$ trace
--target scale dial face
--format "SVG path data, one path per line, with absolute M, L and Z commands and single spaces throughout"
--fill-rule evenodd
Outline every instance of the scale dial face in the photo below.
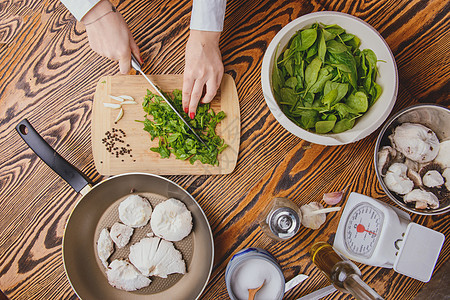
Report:
M 352 254 L 365 257 L 370 258 L 377 244 L 382 227 L 384 218 L 384 215 L 382 211 L 368 203 L 362 203 L 357 205 L 356 205 L 348 215 L 344 231 L 345 244 L 348 251 Z

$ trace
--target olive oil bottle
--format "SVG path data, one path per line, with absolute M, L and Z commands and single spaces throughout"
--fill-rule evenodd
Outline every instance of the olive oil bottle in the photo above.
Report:
M 358 267 L 352 262 L 343 256 L 337 253 L 331 245 L 325 242 L 318 242 L 311 247 L 310 254 L 314 263 L 325 275 L 332 284 L 338 289 L 343 292 L 352 294 L 357 300 L 365 300 L 384 299 L 361 279 L 361 273 Z

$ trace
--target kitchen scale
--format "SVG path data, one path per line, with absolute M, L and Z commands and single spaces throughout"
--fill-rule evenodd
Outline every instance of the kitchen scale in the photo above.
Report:
M 340 219 L 333 247 L 349 259 L 368 265 L 392 268 L 399 273 L 427 283 L 431 277 L 445 238 L 443 234 L 412 222 L 408 213 L 367 196 L 352 192 L 348 199 Z

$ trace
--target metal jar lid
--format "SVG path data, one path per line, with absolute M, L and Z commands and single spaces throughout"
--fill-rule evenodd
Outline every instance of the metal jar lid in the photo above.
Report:
M 287 239 L 295 235 L 299 229 L 300 225 L 300 220 L 299 216 L 297 212 L 291 208 L 287 207 L 282 207 L 273 211 L 269 214 L 267 218 L 267 222 L 272 233 L 282 239 Z

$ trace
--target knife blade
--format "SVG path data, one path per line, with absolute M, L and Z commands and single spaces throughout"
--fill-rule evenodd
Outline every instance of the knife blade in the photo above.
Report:
M 177 115 L 190 130 L 195 136 L 199 142 L 200 141 L 209 151 L 209 147 L 206 144 L 195 131 L 181 115 L 168 99 L 167 99 L 157 86 L 150 80 L 142 70 L 140 63 L 138 61 L 132 53 L 131 58 L 131 66 L 142 75 L 144 76 L 144 77 L 149 83 L 152 87 L 163 99 L 169 106 Z
M 308 276 L 304 274 L 299 274 L 287 282 L 286 281 L 285 288 L 285 293 L 294 287 L 308 278 Z
M 297 299 L 298 300 L 318 300 L 336 291 L 337 289 L 332 285 L 330 285 L 315 291 L 302 297 Z

